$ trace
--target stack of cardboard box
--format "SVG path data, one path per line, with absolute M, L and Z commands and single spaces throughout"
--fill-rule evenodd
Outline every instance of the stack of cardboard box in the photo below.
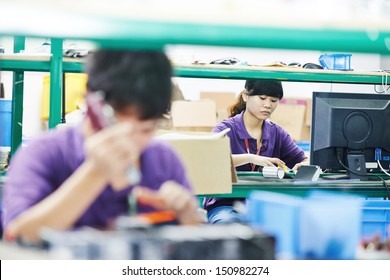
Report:
M 283 98 L 285 99 L 280 100 L 279 104 L 277 108 L 271 116 L 270 119 L 277 124 L 282 127 L 290 134 L 294 141 L 310 141 L 311 113 L 311 109 L 312 105 L 311 99 Z
M 200 100 L 193 101 L 177 100 L 172 102 L 171 113 L 171 130 L 197 131 L 211 131 L 216 124 L 221 121 L 228 118 L 228 108 L 234 101 L 235 97 L 235 93 L 231 92 L 200 92 Z

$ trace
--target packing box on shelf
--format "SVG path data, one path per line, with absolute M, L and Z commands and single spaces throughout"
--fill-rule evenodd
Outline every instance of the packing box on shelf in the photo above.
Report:
M 217 122 L 216 109 L 216 105 L 214 101 L 208 100 L 202 100 L 198 101 L 176 101 L 172 102 L 171 113 L 171 122 L 173 130 L 192 131 L 201 131 L 210 132 Z
M 294 141 L 310 141 L 311 111 L 311 99 L 306 99 L 284 98 L 280 102 L 277 108 L 273 113 L 269 119 L 282 127 L 290 134 Z
M 228 118 L 228 107 L 233 104 L 236 98 L 236 94 L 233 92 L 200 92 L 200 99 L 203 100 L 210 100 L 214 101 L 216 105 L 217 115 L 217 122 L 219 122 Z
M 156 137 L 163 141 L 167 141 L 171 145 L 181 158 L 185 166 L 189 179 L 193 186 L 197 195 L 208 194 L 232 193 L 232 183 L 237 181 L 235 170 L 232 166 L 230 146 L 229 138 L 220 133 L 192 132 L 165 131 L 161 130 L 157 132 Z

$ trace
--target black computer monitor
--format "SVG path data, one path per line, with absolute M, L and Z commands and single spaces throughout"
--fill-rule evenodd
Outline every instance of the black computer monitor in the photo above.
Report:
M 313 92 L 311 137 L 310 154 L 310 164 L 317 165 L 332 172 L 344 172 L 348 178 L 358 178 L 362 180 L 367 179 L 367 171 L 379 171 L 377 164 L 378 158 L 383 168 L 388 170 L 390 161 L 390 94 L 373 94 L 351 93 L 323 92 Z

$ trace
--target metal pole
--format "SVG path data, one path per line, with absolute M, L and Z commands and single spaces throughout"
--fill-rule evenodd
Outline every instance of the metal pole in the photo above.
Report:
M 51 52 L 52 54 L 50 66 L 50 93 L 49 124 L 49 129 L 54 128 L 61 122 L 62 96 L 63 92 L 62 91 L 63 67 L 62 62 L 63 58 L 62 49 L 63 39 L 51 39 Z
M 11 137 L 11 155 L 13 155 L 20 145 L 22 141 L 22 134 L 23 112 L 23 101 L 24 79 L 24 70 L 14 71 L 13 80 L 12 103 L 12 114 Z M 18 53 L 25 48 L 25 37 L 14 37 L 14 53 Z

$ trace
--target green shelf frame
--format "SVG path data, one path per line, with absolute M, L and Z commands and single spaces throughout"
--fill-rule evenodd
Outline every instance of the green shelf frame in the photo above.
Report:
M 47 61 L 0 60 L 0 70 L 15 71 L 14 109 L 13 114 L 12 154 L 21 142 L 21 123 L 22 97 L 21 90 L 24 71 L 46 71 L 51 73 L 51 90 L 49 127 L 53 128 L 61 121 L 62 73 L 67 72 L 79 73 L 83 70 L 83 62 L 64 62 L 62 55 L 62 39 L 93 41 L 100 48 L 129 49 L 155 49 L 162 50 L 168 45 L 200 45 L 301 50 L 318 50 L 322 52 L 343 52 L 372 53 L 390 55 L 389 39 L 390 35 L 390 21 L 386 19 L 374 22 L 366 22 L 362 19 L 346 23 L 342 26 L 337 26 L 337 22 L 320 22 L 310 25 L 297 18 L 292 25 L 282 25 L 278 22 L 263 22 L 258 18 L 250 22 L 245 20 L 239 24 L 233 17 L 226 17 L 230 20 L 220 20 L 226 15 L 217 13 L 209 22 L 195 22 L 183 19 L 165 18 L 163 14 L 153 17 L 146 15 L 142 18 L 139 13 L 123 17 L 116 17 L 111 12 L 91 13 L 87 7 L 82 7 L 78 10 L 68 9 L 59 9 L 54 5 L 48 5 L 45 9 L 31 4 L 27 10 L 21 10 L 17 4 L 10 3 L 2 6 L 2 15 L 0 19 L 0 36 L 17 36 L 17 38 L 52 38 L 52 57 Z M 264 69 L 243 69 L 182 66 L 175 66 L 174 76 L 192 78 L 243 79 L 253 78 L 264 79 L 275 79 L 294 82 L 312 82 L 362 84 L 382 84 L 382 74 L 376 75 L 352 72 L 337 73 L 325 72 Z M 54 21 L 73 23 L 59 25 L 54 29 L 52 24 L 41 24 Z M 32 15 L 37 21 L 19 20 Z
M 273 67 L 263 67 L 259 68 L 250 66 L 237 68 L 229 66 L 210 67 L 210 65 L 174 65 L 174 76 L 180 77 L 191 78 L 231 79 L 245 80 L 246 79 L 274 79 L 291 82 L 306 82 L 329 83 L 364 84 L 375 84 L 379 85 L 383 82 L 383 78 L 381 72 L 366 72 L 344 71 L 313 70 L 299 69 L 292 69 Z M 0 59 L 0 71 L 27 71 L 50 72 L 51 60 L 34 61 L 36 60 L 22 60 Z M 68 73 L 82 73 L 84 69 L 84 62 L 62 61 L 62 71 Z
M 283 26 L 280 21 L 264 22 L 260 19 L 249 22 L 244 17 L 241 23 L 238 15 L 227 20 L 221 19 L 224 15 L 217 11 L 212 19 L 205 22 L 194 22 L 189 20 L 166 18 L 161 14 L 155 17 L 137 14 L 119 17 L 107 11 L 101 11 L 97 14 L 90 13 L 87 9 L 60 9 L 51 5 L 42 10 L 39 6 L 29 6 L 28 15 L 32 14 L 40 20 L 32 21 L 21 21 L 22 12 L 19 5 L 2 5 L 3 14 L 0 18 L 0 34 L 8 36 L 21 36 L 79 40 L 85 40 L 92 41 L 105 48 L 163 49 L 167 44 L 183 44 L 263 48 L 328 51 L 337 52 L 358 52 L 367 53 L 390 54 L 388 39 L 390 35 L 390 27 L 389 20 L 384 20 L 373 22 L 361 19 L 352 20 L 348 22 L 336 21 L 310 23 L 301 18 L 295 18 L 294 23 L 289 25 L 287 20 Z M 52 25 L 43 23 L 51 23 L 54 19 L 59 22 L 69 22 L 74 23 L 58 25 L 54 30 Z
M 6 60 L 0 58 L 0 71 L 21 71 L 44 72 L 49 72 L 51 63 L 50 60 L 35 61 L 27 60 L 11 60 L 13 59 Z M 69 62 L 63 61 L 63 72 L 70 73 L 79 73 L 83 72 L 84 68 L 84 62 Z
M 262 177 L 262 173 L 244 172 L 236 172 L 239 179 L 238 183 L 233 183 L 232 193 L 226 194 L 216 194 L 198 195 L 199 199 L 206 197 L 242 198 L 246 198 L 252 191 L 268 191 L 297 196 L 304 197 L 312 190 L 320 190 L 359 195 L 365 197 L 373 197 L 377 198 L 390 196 L 390 188 L 386 189 L 381 181 L 375 178 L 379 176 L 385 180 L 388 186 L 390 184 L 390 177 L 382 174 L 372 174 L 369 176 L 376 179 L 376 181 L 348 182 L 340 182 L 329 180 L 325 185 L 322 181 L 321 183 L 313 182 L 309 185 L 307 182 L 299 184 L 299 182 L 295 183 L 287 180 L 281 180 L 277 182 L 274 180 L 265 180 L 262 178 L 256 181 L 256 177 Z M 320 177 L 324 177 L 323 173 Z
M 50 68 L 50 62 L 49 60 L 45 61 L 36 61 L 20 60 L 16 60 L 8 59 L 10 60 L 0 59 L 0 70 L 3 71 L 33 71 L 44 72 L 48 72 Z
M 305 69 L 269 67 L 255 67 L 249 66 L 243 67 L 199 65 L 174 65 L 174 76 L 180 77 L 193 78 L 230 79 L 274 79 L 291 82 L 341 83 L 356 84 L 381 84 L 383 80 L 382 74 L 373 72 L 338 71 L 320 70 L 309 70 Z M 62 73 L 79 73 L 83 72 L 85 64 L 81 61 L 64 61 L 62 54 L 62 39 L 52 39 L 52 56 L 44 60 L 0 59 L 0 71 L 15 71 L 14 91 L 15 97 L 13 114 L 12 137 L 12 142 L 11 153 L 13 154 L 21 142 L 23 89 L 22 84 L 24 72 L 29 71 L 50 72 L 52 78 L 50 85 L 51 98 L 50 99 L 50 107 L 49 128 L 53 128 L 61 122 L 62 82 Z M 24 44 L 23 38 L 19 38 L 19 44 Z M 16 51 L 23 48 L 18 47 Z
M 253 68 L 249 66 L 237 68 L 231 67 L 211 67 L 207 65 L 201 66 L 178 66 L 174 67 L 174 76 L 180 77 L 195 78 L 231 79 L 238 79 L 242 80 L 249 79 L 274 79 L 291 82 L 305 82 L 328 83 L 366 84 L 380 84 L 384 81 L 381 73 L 369 72 L 339 71 L 334 71 L 323 70 L 317 71 L 302 69 L 292 69 L 273 67 L 269 67 Z

